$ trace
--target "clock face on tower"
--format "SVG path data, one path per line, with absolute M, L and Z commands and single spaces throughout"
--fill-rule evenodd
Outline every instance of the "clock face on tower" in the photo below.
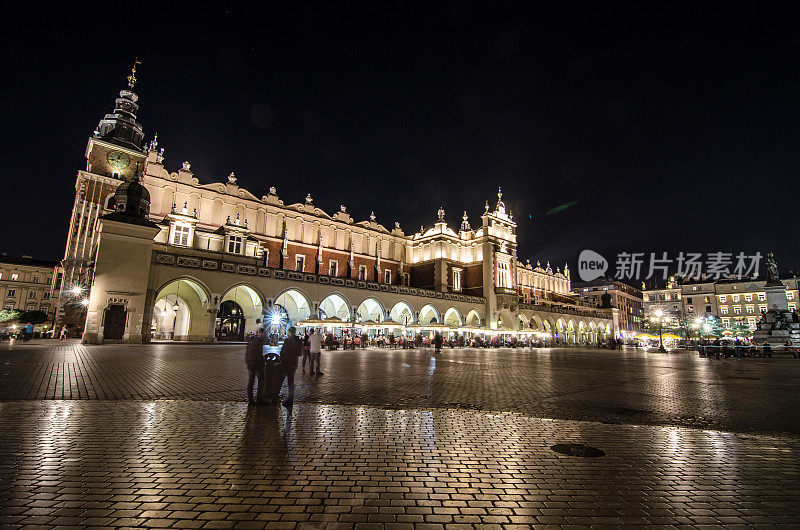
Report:
M 126 168 L 130 165 L 130 158 L 125 154 L 121 152 L 116 151 L 112 151 L 107 154 L 107 160 L 110 166 L 114 169 L 118 170 L 122 170 Z

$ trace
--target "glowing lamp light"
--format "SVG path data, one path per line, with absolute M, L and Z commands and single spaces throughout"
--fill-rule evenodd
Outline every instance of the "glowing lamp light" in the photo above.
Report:
M 659 309 L 655 311 L 655 315 L 659 318 L 663 317 L 664 313 L 662 310 Z
M 173 311 L 176 312 L 179 310 L 179 305 L 176 300 L 176 302 L 173 307 Z
M 276 313 L 272 314 L 270 319 L 272 326 L 276 326 L 280 325 L 281 321 L 282 320 L 280 315 Z
M 89 305 L 89 300 L 87 299 L 83 299 L 81 302 L 82 305 L 86 307 L 87 306 Z
M 82 290 L 81 287 L 77 286 L 70 289 L 70 293 L 77 296 L 78 295 L 80 294 Z
M 161 315 L 162 317 L 166 317 L 168 314 L 169 313 L 165 310 L 163 311 L 162 311 Z

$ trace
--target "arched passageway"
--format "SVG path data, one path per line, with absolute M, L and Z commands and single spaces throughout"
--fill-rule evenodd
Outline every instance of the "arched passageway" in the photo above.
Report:
M 410 305 L 402 301 L 395 304 L 390 311 L 390 319 L 400 324 L 411 324 L 415 322 L 414 312 Z
M 207 340 L 210 334 L 209 321 L 209 300 L 206 289 L 196 280 L 187 278 L 172 281 L 161 288 L 156 295 L 151 322 L 151 338 L 158 340 L 173 340 L 177 341 L 196 340 Z
M 461 314 L 456 308 L 452 307 L 445 312 L 444 320 L 443 324 L 453 327 L 461 327 L 463 324 Z
M 432 305 L 428 304 L 423 307 L 420 311 L 419 316 L 419 323 L 423 325 L 434 323 L 438 323 L 441 321 L 439 313 Z
M 260 294 L 252 287 L 245 285 L 236 285 L 225 292 L 221 299 L 216 321 L 216 334 L 217 340 L 244 340 L 246 334 L 255 332 L 263 317 L 263 303 Z
M 337 317 L 343 321 L 350 322 L 350 303 L 338 294 L 330 294 L 321 301 L 319 305 L 319 317 L 323 319 Z
M 311 316 L 310 304 L 306 296 L 296 289 L 289 289 L 278 296 L 267 316 L 267 324 L 274 328 L 273 332 L 278 333 L 285 332 L 285 329 Z
M 356 320 L 359 322 L 364 322 L 370 320 L 377 322 L 385 320 L 386 316 L 383 307 L 378 301 L 373 298 L 367 298 L 358 306 L 357 311 Z

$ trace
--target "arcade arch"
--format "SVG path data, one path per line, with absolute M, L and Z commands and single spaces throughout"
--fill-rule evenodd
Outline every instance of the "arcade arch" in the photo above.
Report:
M 427 304 L 420 310 L 419 317 L 419 323 L 423 325 L 434 323 L 440 323 L 441 319 L 440 315 L 437 309 L 431 305 Z
M 336 317 L 343 321 L 348 322 L 350 321 L 351 310 L 349 302 L 342 296 L 336 293 L 332 293 L 324 298 L 319 305 L 319 316 L 324 319 Z
M 181 278 L 170 282 L 163 286 L 156 294 L 151 323 L 152 338 L 156 339 L 181 341 L 192 340 L 206 340 L 209 332 L 208 321 L 209 297 L 204 286 L 192 278 Z
M 444 324 L 449 326 L 456 327 L 462 327 L 463 321 L 460 312 L 455 307 L 451 307 L 445 312 L 444 319 Z
M 390 319 L 401 324 L 410 324 L 416 321 L 413 308 L 405 301 L 400 301 L 393 306 L 390 312 Z
M 358 307 L 356 316 L 358 322 L 363 322 L 369 320 L 376 322 L 380 322 L 386 319 L 384 307 L 376 299 L 372 298 L 366 298 Z
M 309 300 L 303 293 L 296 289 L 288 289 L 280 294 L 275 300 L 269 318 L 270 325 L 288 327 L 294 325 L 298 322 L 311 317 L 311 306 Z

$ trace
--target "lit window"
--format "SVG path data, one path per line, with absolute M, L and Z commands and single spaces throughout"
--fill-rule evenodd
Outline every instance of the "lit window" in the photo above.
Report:
M 188 246 L 189 244 L 190 227 L 186 225 L 181 224 L 177 224 L 174 226 L 173 239 L 172 243 L 175 245 Z M 232 238 L 236 236 L 231 236 Z
M 754 306 L 750 305 L 748 305 L 746 309 L 746 310 L 748 314 L 752 314 L 756 311 L 755 310 Z
M 456 291 L 461 291 L 461 276 L 462 270 L 460 269 L 453 269 L 453 290 Z
M 11 278 L 12 281 L 17 281 L 18 279 L 18 274 L 16 273 L 12 273 Z
M 748 294 L 750 293 L 744 295 L 745 299 L 745 301 L 752 301 L 752 294 Z
M 726 302 L 726 295 L 720 295 L 719 298 L 719 302 L 724 303 Z
M 505 261 L 498 261 L 497 268 L 497 286 L 502 288 L 506 288 L 511 287 L 510 274 L 509 262 Z
M 361 281 L 366 281 L 366 274 L 367 270 L 365 265 L 361 265 L 359 266 L 359 270 L 358 279 Z
M 725 328 L 730 328 L 730 319 L 727 318 L 723 318 L 722 321 Z
M 789 300 L 793 300 L 794 298 L 794 293 L 790 291 L 787 291 L 787 299 Z
M 29 304 L 26 306 L 26 310 L 29 311 L 34 311 L 35 309 L 35 305 L 33 304 Z
M 724 315 L 727 315 L 728 313 L 728 307 L 726 306 L 724 306 L 720 308 L 720 313 Z
M 331 276 L 337 276 L 338 270 L 338 262 L 336 261 L 330 261 L 329 264 L 329 268 L 328 275 Z
M 304 268 L 305 256 L 301 255 L 296 255 L 295 260 L 295 271 L 299 272 L 303 272 Z
M 791 312 L 792 311 L 796 309 L 796 305 L 795 303 L 792 303 L 788 304 L 788 308 Z
M 228 253 L 241 254 L 242 244 L 243 240 L 242 236 L 236 235 L 230 235 L 228 245 Z
M 389 284 L 391 284 L 391 270 L 385 270 L 384 273 L 385 271 L 384 283 Z
M 30 291 L 29 294 L 29 299 L 36 299 L 37 297 L 37 292 L 35 291 Z
M 3 273 L 1 271 L 0 274 L 0 280 L 2 280 Z
M 765 305 L 759 305 L 759 312 L 766 312 L 767 310 L 767 306 Z
M 709 297 L 704 297 L 704 301 L 706 304 L 710 303 L 710 301 Z
M 739 295 L 732 295 L 732 301 L 735 302 L 739 302 Z
M 741 314 L 741 306 L 733 306 L 734 314 Z
M 765 293 L 759 293 L 758 296 L 758 300 L 761 301 L 765 301 L 766 299 Z
M 748 323 L 751 328 L 757 327 L 756 326 L 756 318 L 754 317 L 752 318 L 748 318 Z

